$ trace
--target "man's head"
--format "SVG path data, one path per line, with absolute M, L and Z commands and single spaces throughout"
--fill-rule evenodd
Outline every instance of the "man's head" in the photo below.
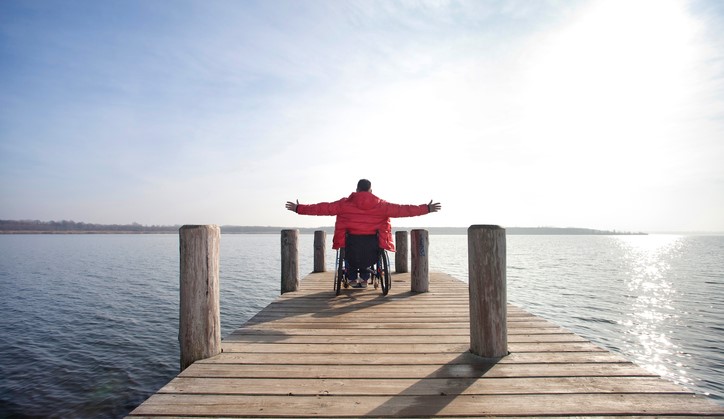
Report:
M 357 185 L 357 192 L 371 192 L 371 183 L 369 180 L 365 179 L 360 179 Z

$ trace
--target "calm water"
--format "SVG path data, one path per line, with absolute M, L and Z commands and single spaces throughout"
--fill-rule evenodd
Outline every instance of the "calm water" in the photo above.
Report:
M 178 237 L 174 235 L 0 235 L 0 417 L 122 417 L 178 373 Z M 721 353 L 724 321 L 724 236 L 508 236 L 508 300 L 574 331 L 656 373 L 724 403 L 724 357 Z M 222 336 L 231 332 L 279 295 L 280 238 L 276 235 L 223 235 L 221 241 L 221 296 Z M 467 247 L 466 236 L 430 236 L 430 270 L 445 271 L 462 280 L 467 280 Z M 313 235 L 301 235 L 300 240 L 300 273 L 304 275 L 312 269 Z M 334 261 L 329 249 L 328 266 Z

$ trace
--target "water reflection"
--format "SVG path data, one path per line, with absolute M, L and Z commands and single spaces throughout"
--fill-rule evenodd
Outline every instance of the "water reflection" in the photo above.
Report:
M 721 378 L 724 354 L 720 351 L 724 320 L 724 278 L 721 256 L 724 252 L 724 237 L 663 235 L 631 236 L 534 236 L 509 235 L 507 239 L 507 284 L 509 301 L 575 332 L 599 345 L 621 354 L 652 372 L 704 394 L 711 394 L 720 404 L 724 399 L 724 382 Z M 467 282 L 467 241 L 465 236 L 434 236 L 431 240 L 430 270 L 450 273 Z
M 668 235 L 628 236 L 520 236 L 512 235 L 507 238 L 507 281 L 509 301 L 545 318 L 549 319 L 607 348 L 620 353 L 653 373 L 706 394 L 713 388 L 723 388 L 719 380 L 706 379 L 721 370 L 723 357 L 717 355 L 720 342 L 722 309 L 721 298 L 724 292 L 721 270 L 722 239 L 714 238 Z M 450 273 L 467 282 L 466 237 L 435 236 L 431 243 L 431 269 Z
M 675 301 L 678 292 L 670 273 L 672 261 L 680 257 L 684 241 L 682 236 L 658 235 L 654 236 L 616 236 L 623 257 L 626 271 L 623 277 L 625 290 L 627 294 L 624 300 L 628 305 L 624 308 L 619 322 L 624 328 L 624 333 L 630 336 L 634 341 L 625 350 L 634 357 L 636 362 L 653 372 L 682 384 L 690 384 L 691 380 L 686 376 L 686 371 L 681 368 L 683 360 L 686 356 L 678 345 L 671 340 L 671 326 L 680 320 L 680 315 L 677 311 Z

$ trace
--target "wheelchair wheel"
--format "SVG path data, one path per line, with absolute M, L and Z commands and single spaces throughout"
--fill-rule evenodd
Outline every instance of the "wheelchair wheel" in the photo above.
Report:
M 342 248 L 337 251 L 336 269 L 335 274 L 335 291 L 336 295 L 339 295 L 341 291 L 342 283 L 344 280 L 345 271 L 344 266 L 344 248 Z M 347 285 L 346 280 L 345 282 L 345 288 Z
M 385 250 L 381 250 L 378 265 L 378 271 L 380 271 L 380 282 L 382 286 L 382 294 L 387 295 L 391 287 L 391 283 L 389 267 L 389 260 L 387 252 Z

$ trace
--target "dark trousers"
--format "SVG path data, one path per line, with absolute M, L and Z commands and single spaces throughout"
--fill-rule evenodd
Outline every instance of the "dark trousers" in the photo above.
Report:
M 370 279 L 370 271 L 367 269 L 377 263 L 378 253 L 378 246 L 377 235 L 347 235 L 346 239 L 345 254 L 345 259 L 347 263 L 349 279 L 354 280 L 359 277 L 365 280 Z

